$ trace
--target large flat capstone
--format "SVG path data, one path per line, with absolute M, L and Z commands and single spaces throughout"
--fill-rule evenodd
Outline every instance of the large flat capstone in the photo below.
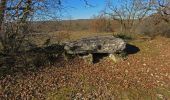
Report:
M 94 36 L 96 37 L 85 38 L 75 41 L 65 43 L 65 47 L 64 48 L 68 54 L 82 54 L 99 53 L 107 53 L 112 54 L 120 52 L 124 50 L 126 46 L 126 44 L 122 39 L 114 37 L 115 36 Z

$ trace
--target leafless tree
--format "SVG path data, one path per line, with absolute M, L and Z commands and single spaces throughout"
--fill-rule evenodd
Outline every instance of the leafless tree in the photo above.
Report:
M 169 31 L 170 33 L 170 26 L 169 28 L 170 24 L 170 0 L 152 0 L 150 9 L 152 12 L 144 21 L 142 27 L 141 25 L 141 29 L 140 29 L 142 33 L 144 33 L 152 37 L 154 37 L 158 35 L 164 36 L 166 37 L 170 37 Z
M 112 26 L 112 21 L 108 18 L 106 18 L 108 17 L 103 15 L 99 15 L 97 16 L 93 16 L 93 19 L 91 23 L 91 29 L 96 32 L 113 32 L 114 30 Z
M 39 12 L 41 12 L 42 15 L 44 11 L 50 10 L 49 5 L 52 2 L 50 2 L 43 0 L 1 0 L 0 3 L 0 62 L 2 63 L 6 63 L 8 67 L 9 66 L 16 66 L 14 65 L 17 60 L 21 60 L 17 58 L 22 58 L 22 62 L 23 61 L 24 61 L 22 53 L 26 52 L 26 51 L 30 45 L 31 41 L 28 40 L 29 28 L 29 24 L 30 24 L 33 17 Z M 60 0 L 55 0 L 57 1 L 56 5 L 57 5 L 56 7 L 60 6 Z
M 104 12 L 109 15 L 115 20 L 119 21 L 121 25 L 121 32 L 129 33 L 133 32 L 135 28 L 143 19 L 148 13 L 150 11 L 151 1 L 152 0 L 120 0 L 116 1 L 119 2 L 119 5 L 114 5 L 112 2 L 112 0 L 108 0 L 107 3 L 107 4 L 106 8 L 109 9 Z
M 16 66 L 14 65 L 15 63 L 14 62 L 20 58 L 19 61 L 26 61 L 26 58 L 23 58 L 27 51 L 29 49 L 36 46 L 35 44 L 32 44 L 32 40 L 31 42 L 28 37 L 29 35 L 27 34 L 30 34 L 29 27 L 32 22 L 33 21 L 38 20 L 42 20 L 55 19 L 58 15 L 64 5 L 63 4 L 64 0 L 0 0 L 0 65 L 1 67 L 2 63 L 6 62 L 6 64 L 11 64 L 8 66 Z M 89 5 L 88 4 L 87 0 L 83 0 L 85 3 L 85 4 Z M 49 38 L 47 42 L 44 43 L 49 43 Z
M 157 14 L 157 20 L 158 18 L 160 22 L 162 20 L 168 23 L 170 23 L 170 0 L 152 0 L 152 5 L 151 10 L 156 12 Z

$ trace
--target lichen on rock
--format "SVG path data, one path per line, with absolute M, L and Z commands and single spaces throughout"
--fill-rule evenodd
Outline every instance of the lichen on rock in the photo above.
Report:
M 115 38 L 114 36 L 94 36 L 96 37 L 85 38 L 75 41 L 66 43 L 65 45 L 65 49 L 68 54 L 81 54 L 98 53 L 106 53 L 111 54 L 123 51 L 125 49 L 126 45 L 126 44 L 123 40 L 119 38 Z

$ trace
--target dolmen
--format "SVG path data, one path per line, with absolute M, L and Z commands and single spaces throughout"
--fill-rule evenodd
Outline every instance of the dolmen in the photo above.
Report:
M 115 54 L 120 53 L 126 48 L 126 44 L 125 41 L 120 38 L 117 38 L 113 36 L 97 36 L 93 37 L 85 38 L 78 40 L 74 41 L 65 43 L 65 44 L 64 48 L 67 54 L 76 55 L 85 55 L 81 58 L 85 58 L 89 62 L 93 62 L 93 54 L 108 54 L 108 55 L 112 60 L 116 61 L 116 59 Z

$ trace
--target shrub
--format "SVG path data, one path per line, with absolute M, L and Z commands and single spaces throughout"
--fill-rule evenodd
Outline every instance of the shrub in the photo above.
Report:
M 29 70 L 37 70 L 37 69 L 46 65 L 53 64 L 60 55 L 64 52 L 64 48 L 62 45 L 56 44 L 48 44 L 51 43 L 47 41 L 50 41 L 48 38 L 46 42 L 45 42 L 43 46 L 39 47 L 30 41 L 25 38 L 20 38 L 18 34 L 11 33 L 9 33 L 13 35 L 7 35 L 1 43 L 2 46 L 0 50 L 0 75 L 2 76 L 16 72 L 21 71 L 21 72 L 25 72 Z M 21 41 L 22 39 L 22 43 Z
M 96 32 L 113 32 L 114 30 L 112 23 L 112 21 L 104 16 L 96 16 L 98 17 L 94 17 L 93 21 L 91 23 L 91 29 Z
M 126 41 L 129 41 L 133 39 L 131 35 L 127 34 L 119 33 L 120 34 L 115 34 L 114 37 L 120 38 Z
M 162 20 L 162 16 L 158 15 L 155 15 L 151 16 L 144 20 L 144 21 L 138 28 L 139 33 L 142 33 L 149 36 L 154 38 L 154 37 L 159 35 L 161 36 L 170 37 L 170 24 L 169 22 L 164 20 L 163 18 Z M 168 18 L 167 20 L 169 20 Z

